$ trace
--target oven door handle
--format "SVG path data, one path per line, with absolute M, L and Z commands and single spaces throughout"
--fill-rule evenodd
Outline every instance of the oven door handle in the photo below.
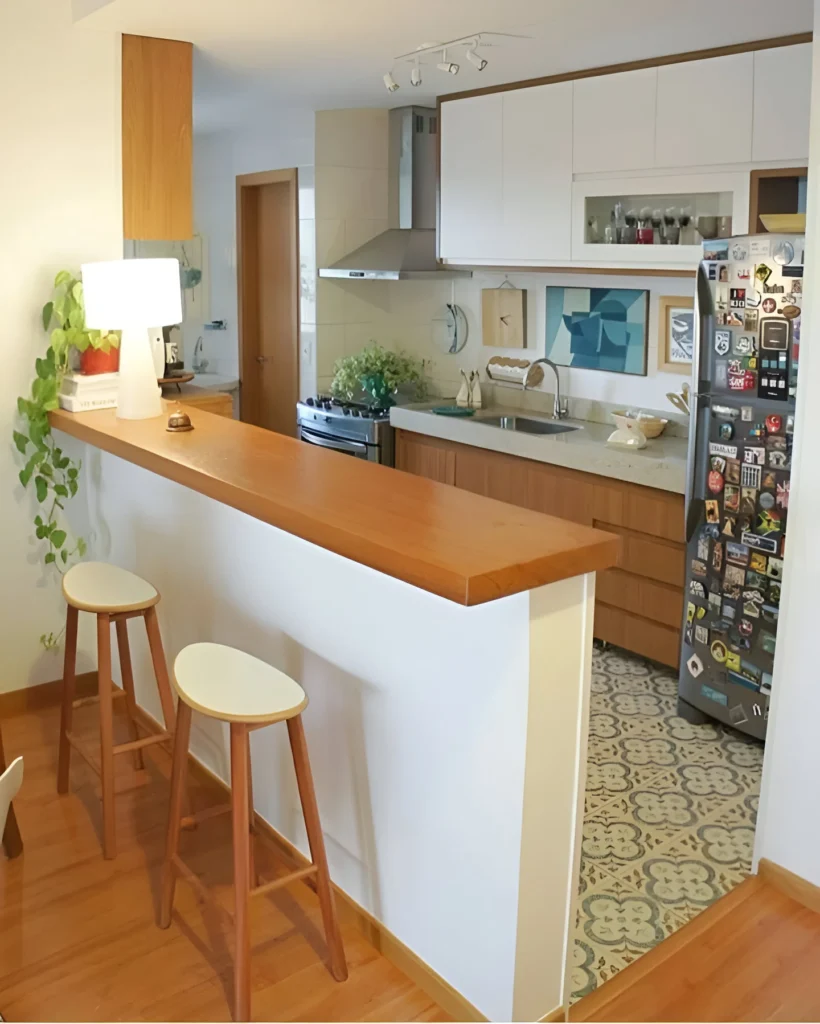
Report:
M 346 453 L 356 452 L 365 455 L 367 454 L 367 445 L 363 443 L 351 440 L 340 440 L 334 439 L 322 434 L 317 433 L 300 426 L 300 433 L 301 439 L 318 446 Z

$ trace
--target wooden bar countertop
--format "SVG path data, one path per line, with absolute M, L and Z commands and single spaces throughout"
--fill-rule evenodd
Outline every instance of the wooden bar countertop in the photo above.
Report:
M 61 410 L 51 413 L 51 426 L 85 442 L 340 555 L 460 604 L 475 605 L 616 564 L 620 540 L 610 534 L 333 452 L 278 434 L 194 408 L 186 408 L 196 429 L 181 434 L 166 431 L 167 414 L 175 405 L 166 401 L 166 416 L 147 420 L 118 420 L 113 409 L 74 414 Z

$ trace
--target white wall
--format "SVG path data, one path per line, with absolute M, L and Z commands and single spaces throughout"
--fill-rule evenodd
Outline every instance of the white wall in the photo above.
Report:
M 820 96 L 820 34 L 814 34 L 810 159 L 808 184 L 807 239 L 799 375 L 786 556 L 767 744 L 755 849 L 755 858 L 765 857 L 820 886 L 820 802 L 818 782 L 820 778 L 820 677 L 818 673 L 818 612 L 820 608 L 820 551 L 816 520 L 820 505 L 820 468 L 817 443 L 820 432 L 820 354 L 815 343 L 820 333 Z M 815 24 L 820 26 L 820 0 L 815 0 Z
M 54 573 L 42 571 L 39 547 L 32 538 L 33 498 L 16 482 L 19 460 L 10 442 L 17 395 L 29 391 L 35 357 L 44 353 L 48 341 L 41 328 L 39 310 L 49 296 L 54 274 L 63 267 L 79 269 L 80 261 L 119 257 L 122 247 L 120 144 L 120 36 L 92 29 L 85 22 L 73 27 L 70 0 L 27 0 L 0 4 L 0 136 L 3 140 L 0 203 L 0 286 L 2 297 L 2 373 L 0 377 L 0 573 L 3 614 L 0 618 L 1 692 L 60 677 L 60 661 L 41 652 L 39 634 L 60 627 L 65 610 Z M 72 503 L 81 526 L 84 497 Z
M 303 289 L 309 299 L 315 288 L 315 270 L 313 209 L 314 115 L 310 112 L 275 110 L 272 100 L 231 130 L 194 134 L 194 228 L 206 237 L 208 243 L 210 290 L 209 311 L 211 319 L 227 320 L 228 330 L 202 332 L 200 323 L 186 324 L 185 345 L 185 364 L 190 366 L 196 337 L 203 335 L 203 353 L 209 361 L 209 371 L 224 374 L 238 374 L 237 292 L 236 271 L 236 175 L 296 166 L 299 176 L 300 241 Z M 302 390 L 313 391 L 312 374 L 315 338 L 314 303 L 302 306 L 302 370 L 309 378 Z
M 429 362 L 436 391 L 454 396 L 459 382 L 459 368 L 484 370 L 489 359 L 494 355 L 535 359 L 545 355 L 545 311 L 547 286 L 646 289 L 650 291 L 647 372 L 646 377 L 566 368 L 560 370 L 563 392 L 571 397 L 671 411 L 666 392 L 679 390 L 685 376 L 658 371 L 658 334 L 657 301 L 659 295 L 693 295 L 693 280 L 689 278 L 537 273 L 508 275 L 512 284 L 527 291 L 528 327 L 527 348 L 519 350 L 485 347 L 481 341 L 481 289 L 498 287 L 504 280 L 504 274 L 476 273 L 471 279 L 429 284 L 425 282 L 395 282 L 388 285 L 388 313 L 383 322 L 384 336 L 392 346 L 403 347 Z M 466 347 L 456 355 L 445 354 L 433 344 L 433 319 L 453 295 L 467 315 L 469 333 Z M 540 389 L 551 392 L 555 389 L 552 376 L 546 375 Z

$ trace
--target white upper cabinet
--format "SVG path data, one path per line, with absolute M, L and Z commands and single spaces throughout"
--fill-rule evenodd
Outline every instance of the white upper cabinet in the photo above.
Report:
M 809 144 L 809 113 L 811 93 L 812 43 L 794 45 L 758 51 L 754 53 L 754 88 L 753 161 L 797 160 L 801 165 L 807 163 Z
M 441 258 L 468 261 L 472 259 L 492 259 L 498 256 L 503 232 L 503 178 L 502 121 L 503 93 L 495 93 L 442 103 L 441 107 L 440 142 L 440 226 L 439 249 Z
M 572 82 L 503 92 L 503 228 L 502 247 L 497 256 L 509 260 L 569 260 L 571 252 L 572 144 Z
M 635 170 L 655 167 L 655 120 L 658 68 L 650 68 L 575 80 L 573 84 L 574 96 L 573 167 L 574 173 L 605 172 Z
M 657 69 L 657 106 L 655 160 L 656 167 L 688 167 L 750 162 L 752 152 L 752 129 L 754 54 L 750 52 L 662 66 Z

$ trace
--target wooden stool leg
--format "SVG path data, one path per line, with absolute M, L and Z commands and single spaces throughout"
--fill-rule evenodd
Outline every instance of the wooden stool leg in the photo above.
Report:
M 175 890 L 176 872 L 173 861 L 178 854 L 181 821 L 186 784 L 192 710 L 183 700 L 179 701 L 174 746 L 166 852 L 163 875 L 159 926 L 166 929 L 170 924 Z
M 250 743 L 250 733 L 248 733 L 248 797 L 249 819 L 249 831 L 250 835 L 249 846 L 249 870 L 250 886 L 255 887 L 258 883 L 258 876 L 256 871 L 254 838 L 255 828 L 255 814 L 253 792 L 252 767 Z
M 117 619 L 116 624 L 117 643 L 123 686 L 129 719 L 131 737 L 134 741 L 140 737 L 136 722 L 137 708 L 127 625 L 127 619 Z M 142 749 L 133 751 L 134 765 L 137 770 L 144 769 L 144 761 Z
M 152 661 L 165 723 L 165 727 L 168 732 L 173 732 L 175 728 L 175 712 L 168 671 L 155 607 L 153 606 L 145 610 L 145 621 Z
M 248 728 L 246 724 L 233 722 L 230 726 L 231 757 L 232 817 L 235 907 L 234 1020 L 247 1022 L 250 1018 L 250 932 L 249 909 L 250 886 L 249 759 Z
M 22 839 L 12 803 L 9 807 L 5 827 L 2 838 L 2 844 L 8 859 L 13 859 L 21 854 L 23 849 Z M 1 731 L 0 733 L 0 776 L 4 773 L 8 766 L 5 758 Z
M 62 702 L 57 775 L 57 791 L 61 794 L 68 793 L 70 758 L 71 748 L 66 734 L 71 731 L 73 716 L 73 704 L 75 693 L 75 668 L 79 609 L 67 604 L 65 639 L 64 668 L 62 691 Z
M 97 639 L 100 723 L 101 770 L 103 813 L 103 850 L 105 859 L 113 859 L 116 855 L 115 782 L 113 746 L 113 685 L 111 677 L 111 642 L 110 615 L 101 612 L 97 617 Z
M 287 720 L 288 730 L 299 792 L 304 816 L 312 862 L 317 868 L 317 889 L 329 953 L 331 975 L 338 981 L 345 981 L 349 975 L 340 931 L 338 925 L 325 848 L 301 715 Z

